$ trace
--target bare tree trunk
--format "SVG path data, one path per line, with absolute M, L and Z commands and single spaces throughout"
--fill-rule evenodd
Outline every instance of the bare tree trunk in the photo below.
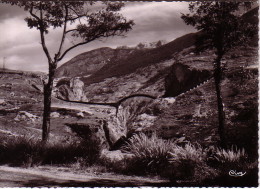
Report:
M 220 139 L 220 143 L 222 147 L 224 147 L 226 146 L 226 142 L 224 129 L 225 125 L 225 113 L 224 111 L 222 98 L 221 93 L 221 82 L 222 76 L 221 63 L 222 55 L 218 55 L 215 64 L 214 74 L 215 84 L 215 88 L 217 97 L 218 115 L 218 123 L 219 121 L 218 130 Z
M 57 63 L 49 63 L 49 76 L 48 81 L 45 85 L 44 83 L 44 109 L 43 116 L 42 133 L 42 141 L 45 142 L 48 140 L 50 131 L 50 122 L 51 104 L 51 99 L 53 84 L 54 76 L 56 68 Z

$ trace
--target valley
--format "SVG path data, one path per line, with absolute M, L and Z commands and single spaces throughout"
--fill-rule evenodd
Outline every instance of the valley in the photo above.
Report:
M 216 95 L 216 73 L 213 64 L 217 57 L 212 49 L 196 53 L 196 39 L 203 34 L 198 32 L 184 35 L 168 43 L 152 48 L 120 47 L 116 48 L 104 47 L 81 53 L 57 68 L 51 96 L 50 135 L 46 143 L 41 142 L 44 102 L 44 85 L 48 77 L 47 73 L 4 69 L 0 69 L 0 138 L 2 142 L 0 146 L 0 155 L 1 187 L 22 186 L 28 187 L 85 186 L 198 186 L 257 186 L 258 156 L 258 124 L 259 48 L 255 36 L 243 45 L 234 47 L 223 56 L 220 63 L 223 74 L 221 81 L 221 94 L 225 120 L 224 134 L 227 140 L 224 147 L 221 141 L 218 116 L 218 105 Z M 258 23 L 254 18 L 258 13 L 258 7 L 243 15 L 242 21 Z M 246 176 L 240 178 L 226 177 L 230 170 L 246 171 Z

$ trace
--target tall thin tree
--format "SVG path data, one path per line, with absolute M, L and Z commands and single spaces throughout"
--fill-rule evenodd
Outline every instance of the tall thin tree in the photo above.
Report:
M 35 28 L 39 30 L 41 43 L 42 48 L 47 58 L 49 67 L 48 81 L 44 82 L 44 108 L 42 128 L 42 139 L 45 143 L 48 139 L 50 131 L 51 94 L 52 94 L 54 76 L 58 64 L 68 52 L 75 48 L 86 44 L 98 39 L 106 38 L 112 36 L 121 36 L 125 33 L 131 30 L 134 23 L 132 20 L 128 20 L 122 16 L 119 12 L 124 5 L 122 2 L 114 2 L 104 1 L 100 2 L 88 1 L 83 1 L 79 2 L 75 1 L 67 2 L 69 1 L 3 1 L 12 5 L 17 5 L 24 8 L 24 10 L 29 12 L 30 16 L 25 19 L 29 28 Z M 56 52 L 52 53 L 49 50 L 46 43 L 46 35 L 58 28 L 62 29 L 59 44 Z M 65 45 L 66 39 L 69 36 L 76 39 L 73 44 Z
M 240 15 L 241 7 L 249 8 L 252 3 L 238 2 L 212 1 L 204 2 L 193 2 L 189 4 L 189 9 L 192 14 L 182 14 L 181 18 L 183 19 L 186 24 L 194 26 L 200 33 L 196 43 L 196 48 L 197 52 L 199 52 L 208 49 L 214 49 L 216 57 L 213 63 L 214 65 L 214 73 L 215 87 L 217 99 L 218 114 L 218 118 L 219 124 L 218 129 L 221 143 L 222 147 L 226 145 L 225 130 L 225 113 L 223 107 L 223 102 L 221 92 L 221 81 L 223 77 L 223 66 L 221 62 L 224 55 L 233 47 L 238 45 L 245 44 L 255 33 L 257 31 L 256 26 L 253 25 L 244 21 Z

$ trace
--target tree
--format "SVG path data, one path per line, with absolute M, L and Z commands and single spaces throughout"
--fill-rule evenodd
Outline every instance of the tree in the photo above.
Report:
M 44 107 L 42 129 L 42 139 L 45 143 L 48 139 L 50 130 L 51 93 L 52 95 L 53 82 L 57 65 L 64 57 L 68 52 L 77 47 L 84 45 L 97 39 L 106 38 L 112 36 L 120 36 L 132 29 L 134 23 L 132 20 L 128 20 L 118 13 L 124 5 L 122 2 L 110 2 L 106 1 L 100 2 L 94 9 L 90 9 L 97 3 L 91 1 L 72 2 L 62 1 L 6 1 L 4 2 L 9 3 L 12 5 L 17 5 L 24 8 L 24 10 L 29 12 L 30 16 L 25 19 L 29 28 L 35 28 L 39 30 L 42 48 L 48 60 L 49 70 L 48 77 L 48 81 L 43 81 L 44 89 Z M 58 48 L 56 52 L 51 55 L 47 46 L 45 38 L 50 31 L 50 28 L 56 29 L 61 28 L 62 30 Z M 65 48 L 65 39 L 69 36 L 77 39 L 69 47 Z
M 141 43 L 141 42 L 135 47 L 138 49 L 142 49 L 140 50 L 145 49 L 146 46 L 145 43 Z
M 195 2 L 189 4 L 189 9 L 192 14 L 182 14 L 181 18 L 183 19 L 186 24 L 194 26 L 198 30 L 200 31 L 200 35 L 197 40 L 196 45 L 197 53 L 207 49 L 214 49 L 216 57 L 214 61 L 214 73 L 215 87 L 217 99 L 218 113 L 218 119 L 219 123 L 218 130 L 222 147 L 226 145 L 225 132 L 224 133 L 225 123 L 225 113 L 223 107 L 221 92 L 221 82 L 223 75 L 223 67 L 221 61 L 224 55 L 233 47 L 239 45 L 244 44 L 254 35 L 254 31 L 257 31 L 254 26 L 249 23 L 244 22 L 242 18 L 239 14 L 242 7 L 247 8 L 251 7 L 251 3 L 239 2 L 211 1 L 207 2 Z

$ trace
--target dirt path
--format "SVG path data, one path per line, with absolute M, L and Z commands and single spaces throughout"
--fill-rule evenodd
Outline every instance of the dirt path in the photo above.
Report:
M 95 187 L 93 186 L 101 187 L 127 186 L 170 186 L 169 182 L 164 180 L 144 178 L 142 177 L 137 177 L 117 175 L 102 175 L 104 174 L 98 175 L 82 174 L 76 173 L 78 174 L 68 172 L 60 171 L 54 168 L 50 169 L 44 170 L 44 168 L 27 168 L 29 169 L 21 168 L 17 168 L 5 166 L 0 166 L 0 187 Z

